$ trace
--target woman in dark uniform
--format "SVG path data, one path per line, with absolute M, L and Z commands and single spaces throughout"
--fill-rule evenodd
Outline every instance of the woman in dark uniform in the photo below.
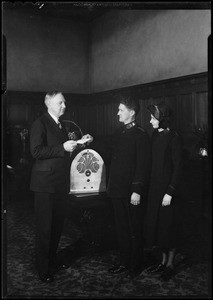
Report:
M 171 111 L 168 106 L 162 103 L 155 105 L 151 105 L 147 108 L 151 114 L 151 118 L 150 122 L 154 129 L 152 137 L 152 164 L 150 185 L 148 199 L 146 221 L 146 244 L 148 248 L 157 247 L 162 251 L 162 260 L 159 264 L 152 266 L 147 271 L 152 274 L 160 274 L 162 279 L 167 280 L 174 274 L 174 266 L 173 262 L 176 251 L 177 241 L 177 232 L 179 224 L 178 219 L 178 199 L 177 194 L 178 184 L 180 180 L 182 167 L 182 146 L 180 137 L 175 131 L 170 129 L 170 123 Z

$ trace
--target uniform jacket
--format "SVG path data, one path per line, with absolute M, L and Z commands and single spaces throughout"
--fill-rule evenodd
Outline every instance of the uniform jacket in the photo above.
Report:
M 110 197 L 129 197 L 133 191 L 143 196 L 147 194 L 148 184 L 149 180 L 150 166 L 150 146 L 149 137 L 145 130 L 138 126 L 133 122 L 124 126 L 117 131 L 114 137 L 114 145 L 112 155 L 108 185 L 107 192 Z
M 34 164 L 32 168 L 31 180 L 30 189 L 37 192 L 58 193 L 65 193 L 69 192 L 70 184 L 69 180 L 70 164 L 70 154 L 64 150 L 63 143 L 68 140 L 67 132 L 61 120 L 62 129 L 60 129 L 56 123 L 50 115 L 46 113 L 39 118 L 33 123 L 30 134 L 30 150 L 32 155 L 35 160 Z

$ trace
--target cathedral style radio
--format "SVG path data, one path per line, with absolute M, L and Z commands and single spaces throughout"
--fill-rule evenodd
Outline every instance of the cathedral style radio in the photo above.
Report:
M 102 158 L 95 150 L 89 149 L 84 149 L 76 155 L 71 165 L 70 172 L 70 194 L 79 195 L 83 195 L 81 196 L 87 195 L 98 194 L 106 191 L 106 173 L 105 166 L 104 162 Z

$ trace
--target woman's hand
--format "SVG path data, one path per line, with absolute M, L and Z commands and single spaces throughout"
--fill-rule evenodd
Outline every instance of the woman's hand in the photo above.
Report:
M 172 196 L 171 196 L 167 194 L 165 194 L 162 201 L 162 206 L 169 206 L 171 204 Z

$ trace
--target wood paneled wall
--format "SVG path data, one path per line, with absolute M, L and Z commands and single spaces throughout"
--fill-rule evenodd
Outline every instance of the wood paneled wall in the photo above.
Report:
M 174 118 L 173 127 L 183 136 L 186 147 L 191 147 L 195 141 L 195 137 L 193 133 L 195 126 L 198 127 L 208 126 L 208 73 L 201 73 L 147 84 L 143 84 L 99 93 L 89 94 L 68 94 L 64 93 L 66 99 L 67 109 L 63 118 L 67 120 L 73 120 L 79 125 L 84 133 L 90 133 L 94 136 L 110 136 L 119 125 L 117 114 L 118 103 L 115 101 L 118 94 L 127 94 L 140 100 L 141 109 L 137 119 L 139 124 L 145 128 L 149 133 L 153 132 L 150 123 L 150 115 L 146 108 L 150 104 L 156 104 L 163 101 L 167 103 L 174 111 Z M 33 92 L 22 92 L 8 91 L 5 96 L 6 110 L 6 125 L 12 125 L 19 124 L 29 129 L 33 121 L 45 111 L 44 99 L 45 93 Z
M 118 103 L 116 103 L 116 96 L 120 94 L 129 94 L 133 97 L 139 99 L 141 109 L 137 119 L 139 123 L 150 132 L 151 126 L 149 123 L 150 119 L 150 115 L 146 108 L 150 104 L 156 104 L 160 102 L 165 102 L 171 107 L 174 113 L 174 122 L 173 127 L 181 133 L 189 133 L 193 131 L 195 126 L 200 127 L 204 125 L 208 125 L 208 77 L 207 73 L 200 74 L 183 77 L 147 84 L 134 86 L 116 90 L 93 94 L 89 97 L 82 107 L 79 106 L 79 111 L 82 111 L 79 115 L 79 121 L 81 125 L 98 135 L 105 135 L 112 134 L 115 128 L 119 126 L 116 115 L 117 113 Z

